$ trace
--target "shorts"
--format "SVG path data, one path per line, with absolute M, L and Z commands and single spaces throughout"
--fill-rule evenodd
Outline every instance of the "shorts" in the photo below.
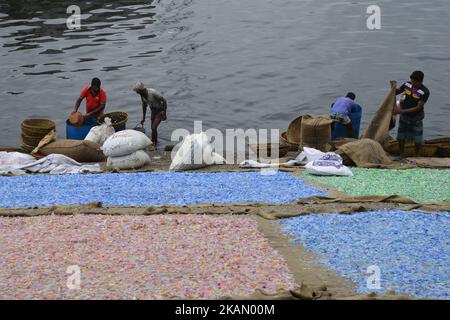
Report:
M 336 112 L 334 112 L 330 114 L 330 118 L 344 125 L 351 123 L 351 118 L 350 120 L 349 116 Z
M 413 141 L 417 144 L 423 144 L 423 123 L 422 119 L 414 118 L 409 118 L 401 115 L 399 121 L 399 125 L 398 129 L 397 140 L 404 140 Z
M 151 112 L 151 121 L 153 122 L 154 119 L 165 110 L 161 109 L 155 109 L 157 110 L 152 109 Z

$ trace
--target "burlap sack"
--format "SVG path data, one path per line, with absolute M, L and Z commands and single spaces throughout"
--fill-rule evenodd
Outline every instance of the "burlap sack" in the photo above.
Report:
M 302 117 L 301 127 L 300 144 L 300 148 L 307 147 L 314 148 L 321 151 L 326 152 L 331 151 L 331 125 L 333 122 L 330 118 L 323 116 L 314 117 L 310 115 L 306 115 Z
M 37 146 L 31 153 L 38 153 L 40 149 L 47 145 L 56 140 L 56 130 L 52 130 L 42 139 L 41 140 Z
M 349 159 L 355 164 L 359 167 L 372 168 L 394 168 L 399 165 L 395 163 L 386 155 L 386 153 L 381 145 L 377 141 L 369 139 L 364 139 L 360 140 L 357 140 L 353 142 L 347 143 L 341 146 L 337 149 L 336 153 L 340 155 L 345 159 Z
M 384 147 L 385 144 L 392 140 L 389 134 L 390 126 L 392 118 L 393 110 L 396 100 L 396 88 L 392 87 L 388 94 L 385 98 L 383 102 L 380 106 L 375 114 L 372 119 L 362 138 L 363 139 L 370 139 L 374 140 L 378 142 Z
M 100 145 L 90 141 L 82 140 L 61 140 L 49 144 L 46 146 L 40 149 L 40 153 L 44 155 L 55 154 L 61 154 L 71 158 L 79 162 L 100 162 L 105 161 L 105 157 L 101 149 Z

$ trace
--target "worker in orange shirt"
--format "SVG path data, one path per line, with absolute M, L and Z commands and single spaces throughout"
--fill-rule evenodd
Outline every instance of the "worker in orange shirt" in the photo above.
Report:
M 86 99 L 86 113 L 83 117 L 87 118 L 93 117 L 97 118 L 103 115 L 105 109 L 107 98 L 106 92 L 101 88 L 101 81 L 97 78 L 93 78 L 90 85 L 85 86 L 81 92 L 79 97 L 76 102 L 74 112 L 77 112 L 83 99 Z

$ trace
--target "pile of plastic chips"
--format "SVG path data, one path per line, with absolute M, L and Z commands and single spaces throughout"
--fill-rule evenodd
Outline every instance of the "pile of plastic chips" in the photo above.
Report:
M 400 195 L 408 197 L 416 201 L 450 201 L 450 170 L 422 169 L 408 169 L 404 170 L 378 169 L 352 168 L 354 175 L 353 177 L 321 177 L 305 174 L 306 178 L 326 184 L 338 190 L 354 196 L 361 195 Z
M 281 172 L 271 175 L 265 175 L 258 172 L 240 172 L 234 173 L 132 173 L 110 174 L 82 174 L 55 176 L 49 175 L 35 175 L 12 177 L 0 177 L 0 207 L 9 208 L 18 208 L 40 206 L 65 205 L 78 205 L 93 202 L 101 202 L 105 205 L 128 206 L 141 206 L 169 204 L 174 205 L 183 205 L 209 203 L 263 202 L 280 204 L 292 202 L 299 198 L 308 197 L 314 195 L 323 195 L 323 192 L 286 173 Z
M 168 215 L 142 216 L 118 216 L 76 215 L 72 216 L 50 216 L 11 218 L 0 218 L 0 299 L 121 299 L 216 298 L 233 295 L 246 296 L 258 289 L 274 294 L 280 289 L 292 289 L 297 287 L 282 256 L 272 249 L 267 241 L 257 229 L 257 224 L 253 218 L 244 216 Z
M 350 279 L 356 283 L 359 292 L 364 293 L 375 292 L 382 293 L 392 290 L 398 293 L 404 293 L 418 297 L 439 298 L 450 299 L 450 275 L 449 271 L 450 259 L 450 213 L 446 212 L 429 214 L 417 212 L 387 211 L 374 211 L 350 215 L 328 214 L 316 214 L 291 218 L 282 221 L 282 230 L 292 236 L 294 242 L 304 244 L 308 250 L 319 254 L 319 263 L 332 268 L 339 274 Z

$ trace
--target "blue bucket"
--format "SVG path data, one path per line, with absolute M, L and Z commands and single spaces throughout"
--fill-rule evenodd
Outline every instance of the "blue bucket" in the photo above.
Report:
M 351 138 L 359 139 L 360 125 L 360 123 L 362 115 L 362 107 L 358 104 L 357 110 L 349 114 L 349 117 L 351 120 L 352 125 L 353 129 L 353 137 Z M 343 124 L 337 122 L 333 122 L 332 133 L 332 139 L 333 141 L 339 138 L 346 138 L 348 134 L 347 129 Z
M 67 139 L 76 140 L 84 140 L 85 138 L 88 134 L 91 129 L 92 128 L 97 125 L 97 118 L 93 117 L 90 118 L 86 118 L 85 117 L 83 126 L 78 126 L 78 127 L 71 125 L 68 119 L 66 122 L 66 137 Z

